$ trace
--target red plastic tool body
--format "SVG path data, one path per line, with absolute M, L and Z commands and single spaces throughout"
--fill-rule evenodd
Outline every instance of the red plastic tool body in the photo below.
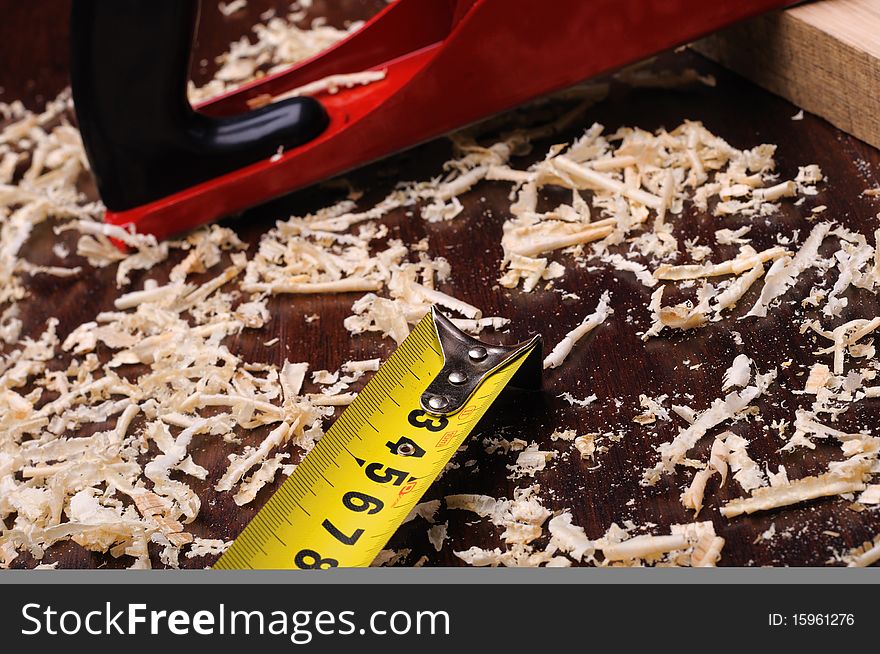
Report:
M 249 110 L 248 101 L 266 94 L 275 96 L 334 74 L 384 69 L 386 78 L 368 85 L 317 95 L 330 116 L 329 126 L 320 136 L 304 145 L 135 209 L 107 213 L 105 221 L 163 238 L 231 214 L 352 169 L 538 97 L 691 40 L 749 16 L 792 3 L 784 0 L 550 0 L 540 4 L 530 0 L 398 0 L 345 40 L 316 57 L 197 107 L 209 115 L 231 115 Z

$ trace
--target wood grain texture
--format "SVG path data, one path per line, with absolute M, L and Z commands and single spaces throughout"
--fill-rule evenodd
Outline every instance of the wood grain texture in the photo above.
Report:
M 771 91 L 824 118 L 840 129 L 876 146 L 880 146 L 880 0 L 821 0 L 753 19 L 702 40 L 695 45 L 697 50 Z
M 540 331 L 551 346 L 593 309 L 605 288 L 612 291 L 615 316 L 577 347 L 565 365 L 546 374 L 544 391 L 538 395 L 505 397 L 482 422 L 455 461 L 458 465 L 430 488 L 425 500 L 459 492 L 511 497 L 515 488 L 538 481 L 546 505 L 554 511 L 569 509 L 591 538 L 600 537 L 613 521 L 655 525 L 654 533 L 667 533 L 670 524 L 693 520 L 678 499 L 692 472 L 683 469 L 648 490 L 638 484 L 643 469 L 656 463 L 655 445 L 671 439 L 682 425 L 677 421 L 640 426 L 632 422 L 640 394 L 669 394 L 672 399 L 702 410 L 721 394 L 721 375 L 738 352 L 746 352 L 762 371 L 790 362 L 779 374 L 788 388 L 801 388 L 817 344 L 797 334 L 800 320 L 811 312 L 786 304 L 763 321 L 738 320 L 761 291 L 757 284 L 732 316 L 698 331 L 641 342 L 635 333 L 648 325 L 648 290 L 628 274 L 615 274 L 603 266 L 579 268 L 568 256 L 559 257 L 569 270 L 554 288 L 526 293 L 498 288 L 501 228 L 509 213 L 508 185 L 487 181 L 463 197 L 463 215 L 448 223 L 427 223 L 401 209 L 388 216 L 389 236 L 411 243 L 427 236 L 432 256 L 444 256 L 452 263 L 452 281 L 443 289 L 493 314 L 511 318 L 511 329 L 485 338 L 509 344 Z M 569 132 L 537 144 L 533 153 L 514 162 L 521 169 L 541 157 L 551 144 L 575 137 L 596 120 L 612 131 L 623 125 L 673 128 L 685 119 L 699 120 L 738 148 L 776 142 L 780 177 L 793 178 L 799 165 L 818 163 L 831 180 L 801 207 L 786 204 L 769 219 L 718 218 L 689 207 L 676 221 L 675 236 L 712 244 L 715 229 L 751 224 L 754 248 L 774 246 L 778 235 L 806 234 L 810 207 L 825 204 L 829 218 L 872 235 L 880 201 L 860 196 L 862 189 L 880 185 L 880 154 L 812 116 L 791 122 L 795 107 L 692 54 L 661 58 L 661 66 L 692 66 L 718 77 L 717 89 L 700 86 L 674 90 L 614 88 L 610 98 L 587 113 Z M 711 486 L 700 519 L 713 521 L 726 540 L 722 565 L 824 565 L 834 553 L 852 548 L 880 531 L 880 514 L 849 511 L 846 499 L 822 499 L 789 509 L 726 520 L 716 510 L 720 503 L 742 493 L 730 480 L 722 490 Z M 254 362 L 308 361 L 314 369 L 337 369 L 343 361 L 389 355 L 394 344 L 373 334 L 351 337 L 341 325 L 357 295 L 272 298 L 272 321 L 260 330 L 249 330 L 230 340 L 228 346 Z M 110 307 L 118 293 L 111 268 L 96 270 L 74 256 L 63 265 L 85 265 L 82 275 L 67 280 L 31 277 L 22 316 L 28 334 L 40 334 L 50 316 L 58 316 L 60 337 Z M 237 508 L 229 494 L 218 494 L 211 487 L 224 471 L 232 446 L 207 437 L 194 441 L 192 459 L 209 470 L 208 481 L 192 483 L 202 500 L 202 514 L 187 528 L 198 536 L 234 538 L 282 481 L 264 488 L 252 505 Z M 760 404 L 763 416 L 734 424 L 733 430 L 751 440 L 750 455 L 763 464 L 784 464 L 792 478 L 820 472 L 840 448 L 819 443 L 816 453 L 778 453 L 782 442 L 769 425 L 777 419 L 793 420 L 795 407 L 809 404 L 802 396 L 778 389 Z M 427 565 L 461 565 L 453 550 L 501 546 L 500 531 L 470 514 L 442 509 L 437 520 L 449 523 L 449 539 L 439 554 L 428 542 L 425 522 L 419 518 L 401 528 L 388 546 L 412 550 L 405 562 L 411 564 L 427 554 Z M 36 104 L 39 93 L 49 97 L 66 85 L 63 66 L 32 46 L 32 38 L 1 23 L 0 55 L 18 56 L 18 68 L 0 67 L 0 85 Z M 381 199 L 399 179 L 426 179 L 439 173 L 451 147 L 440 139 L 349 176 L 356 187 L 366 190 L 363 206 Z M 260 237 L 280 219 L 312 210 L 340 197 L 330 190 L 314 189 L 297 193 L 226 222 L 255 250 Z M 533 480 L 509 481 L 507 468 L 514 456 L 484 453 L 483 437 L 519 437 L 560 453 L 556 461 Z M 221 52 L 266 6 L 286 3 L 249 0 L 248 10 L 227 19 L 206 10 L 197 59 Z M 0 11 L 30 16 L 15 23 L 64 37 L 66 17 L 58 0 L 0 1 Z M 559 428 L 621 435 L 595 463 L 571 455 L 571 445 L 549 438 Z M 61 567 L 122 567 L 128 563 L 65 544 L 50 548 L 43 562 L 58 561 Z M 41 225 L 21 254 L 35 263 L 59 264 L 50 247 L 59 238 L 75 252 L 75 235 L 70 231 L 56 237 L 49 224 Z M 329 12 L 331 24 L 367 15 L 385 2 L 314 2 L 317 15 Z M 837 428 L 847 431 L 874 428 L 880 421 L 880 400 L 870 400 L 842 415 Z M 880 315 L 876 296 L 853 293 L 841 319 Z M 132 289 L 140 289 L 148 278 L 163 283 L 178 257 L 132 277 Z M 565 390 L 580 398 L 595 393 L 598 401 L 586 409 L 571 406 L 558 396 Z M 807 273 L 792 293 L 804 295 L 818 279 Z M 180 559 L 184 567 L 205 567 L 211 558 Z M 265 433 L 246 434 L 242 445 L 256 444 Z M 14 565 L 31 568 L 36 562 L 22 555 Z M 760 538 L 773 524 L 780 535 L 770 540 Z M 694 451 L 695 458 L 707 457 L 708 441 Z M 740 331 L 744 345 L 736 345 L 731 329 Z M 735 255 L 735 246 L 719 249 L 724 257 Z M 322 317 L 311 324 L 304 317 L 314 313 Z M 563 299 L 564 290 L 580 297 Z M 63 357 L 51 366 L 65 368 Z M 263 345 L 277 336 L 278 345 Z

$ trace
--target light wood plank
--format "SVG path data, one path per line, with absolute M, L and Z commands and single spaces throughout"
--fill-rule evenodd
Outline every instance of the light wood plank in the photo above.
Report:
M 880 0 L 822 0 L 763 16 L 722 31 L 695 44 L 697 50 L 742 75 L 810 112 L 823 117 L 837 127 L 880 148 Z

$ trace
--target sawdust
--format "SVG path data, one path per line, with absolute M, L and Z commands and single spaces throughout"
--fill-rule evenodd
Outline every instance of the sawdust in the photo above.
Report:
M 232 542 L 195 536 L 186 530 L 201 512 L 202 500 L 192 487 L 209 474 L 194 458 L 197 443 L 223 442 L 237 446 L 221 476 L 209 482 L 240 505 L 253 502 L 262 487 L 289 473 L 320 436 L 335 407 L 352 401 L 352 384 L 377 370 L 380 358 L 343 363 L 337 371 L 314 371 L 308 384 L 309 362 L 287 362 L 280 366 L 248 362 L 233 349 L 236 336 L 270 323 L 269 296 L 361 292 L 344 324 L 353 335 L 373 330 L 399 343 L 434 303 L 452 312 L 458 325 L 474 333 L 508 324 L 443 290 L 459 272 L 427 242 L 407 243 L 389 237 L 384 221 L 393 211 L 415 210 L 427 221 L 464 220 L 463 197 L 486 181 L 511 185 L 510 215 L 503 224 L 499 285 L 533 293 L 563 278 L 572 265 L 596 264 L 656 289 L 643 309 L 654 321 L 642 337 L 660 337 L 663 330 L 692 330 L 722 320 L 763 276 L 760 296 L 746 316 L 766 319 L 809 269 L 838 273 L 832 289 L 817 288 L 799 300 L 821 309 L 822 320 L 809 320 L 804 329 L 832 342 L 816 356 L 832 355 L 831 366 L 816 362 L 804 384 L 813 406 L 794 411 L 794 432 L 781 449 L 814 448 L 813 439 L 838 439 L 845 457 L 820 474 L 789 481 L 784 467 L 768 475 L 748 453 L 749 440 L 728 431 L 714 437 L 708 462 L 688 460 L 688 452 L 715 428 L 753 416 L 777 372 L 760 373 L 744 353 L 732 360 L 722 383 L 729 392 L 701 411 L 674 404 L 672 411 L 688 423 L 673 440 L 658 446 L 659 464 L 643 473 L 647 487 L 685 467 L 698 468 L 681 501 L 699 514 L 710 478 L 732 476 L 747 495 L 719 506 L 724 518 L 795 505 L 815 498 L 858 493 L 862 507 L 876 504 L 877 440 L 868 434 L 846 434 L 819 421 L 877 393 L 865 384 L 875 378 L 876 354 L 870 339 L 880 320 L 870 315 L 834 326 L 854 289 L 875 294 L 880 276 L 880 255 L 865 237 L 830 222 L 818 222 L 798 247 L 797 235 L 759 252 L 750 246 L 750 225 L 715 230 L 717 246 L 738 246 L 736 257 L 721 257 L 710 244 L 678 243 L 673 227 L 684 218 L 687 202 L 717 218 L 768 219 L 781 207 L 816 194 L 825 177 L 816 165 L 802 166 L 794 179 L 778 180 L 772 144 L 738 150 L 693 120 L 668 131 L 624 127 L 610 134 L 595 124 L 528 167 L 516 165 L 538 142 L 571 129 L 608 91 L 598 83 L 567 92 L 575 106 L 555 116 L 487 140 L 487 123 L 452 135 L 453 156 L 438 179 L 401 183 L 379 202 L 365 208 L 353 197 L 309 214 L 282 221 L 262 236 L 252 256 L 233 230 L 214 226 L 165 243 L 102 223 L 103 208 L 78 190 L 89 173 L 66 93 L 35 114 L 16 103 L 0 106 L 5 126 L 0 135 L 0 337 L 5 347 L 0 370 L 0 565 L 9 566 L 25 551 L 39 561 L 53 544 L 65 541 L 127 559 L 132 568 L 152 566 L 151 549 L 163 565 L 176 567 L 182 552 L 187 558 L 218 555 Z M 502 548 L 472 547 L 454 554 L 470 565 L 715 565 L 725 543 L 709 521 L 673 526 L 669 534 L 635 533 L 651 526 L 612 526 L 592 539 L 568 507 L 550 507 L 537 484 L 516 490 L 512 500 L 473 495 L 448 496 L 445 508 L 471 510 L 501 529 Z M 90 273 L 86 265 L 65 266 L 69 252 L 55 247 L 56 265 L 36 265 L 19 255 L 36 227 L 47 221 L 58 233 L 79 232 L 76 253 L 94 268 L 114 267 L 119 293 L 113 308 L 61 335 L 53 318 L 39 335 L 22 335 L 20 304 L 28 301 L 26 278 L 41 275 L 76 278 Z M 285 17 L 269 17 L 219 59 L 216 80 L 190 95 L 202 100 L 320 51 L 360 27 L 338 30 L 319 22 L 296 28 L 305 15 L 298 8 Z M 510 477 L 535 476 L 561 460 L 556 451 L 515 439 L 500 450 L 511 454 Z M 613 313 L 607 291 L 596 309 L 552 351 L 544 367 L 560 366 L 579 340 Z M 604 435 L 560 429 L 558 441 L 578 459 L 593 460 L 606 451 Z M 439 553 L 448 537 L 449 522 L 436 523 L 440 500 L 421 503 L 414 514 L 431 524 L 427 537 Z M 641 395 L 635 430 L 672 419 L 659 398 Z M 699 280 L 696 300 L 663 307 L 664 293 Z M 382 80 L 359 73 L 303 92 L 331 92 L 336 87 Z M 852 565 L 877 561 L 877 544 L 868 543 L 847 555 Z M 149 270 L 173 257 L 181 258 L 165 283 L 149 277 Z M 563 190 L 571 201 L 540 210 L 542 191 Z M 384 550 L 375 565 L 405 562 L 409 551 Z M 598 398 L 567 395 L 568 402 L 584 408 Z M 662 77 L 622 75 L 641 86 Z M 838 248 L 829 260 L 818 253 L 831 240 Z M 141 288 L 131 288 L 135 270 L 148 274 Z M 847 363 L 859 359 L 869 367 L 847 372 Z M 241 446 L 242 435 L 251 433 L 253 445 Z M 220 9 L 232 15 L 241 2 Z M 110 239 L 130 247 L 124 255 Z M 63 370 L 49 364 L 62 356 Z

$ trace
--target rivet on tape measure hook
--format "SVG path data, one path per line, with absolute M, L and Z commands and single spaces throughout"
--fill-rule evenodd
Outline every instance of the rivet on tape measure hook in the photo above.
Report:
M 517 346 L 488 345 L 462 332 L 435 308 L 420 322 L 243 531 L 214 567 L 218 569 L 318 569 L 369 566 L 503 389 L 509 386 L 538 389 L 541 382 L 541 339 L 539 335 Z
M 458 412 L 474 392 L 489 376 L 519 355 L 540 345 L 540 336 L 535 336 L 529 341 L 513 347 L 495 346 L 485 344 L 458 329 L 451 320 L 438 311 L 435 306 L 431 313 L 437 337 L 443 354 L 444 364 L 438 375 L 432 380 L 421 397 L 420 402 L 422 409 L 435 415 L 448 416 Z M 537 383 L 540 384 L 540 369 Z

